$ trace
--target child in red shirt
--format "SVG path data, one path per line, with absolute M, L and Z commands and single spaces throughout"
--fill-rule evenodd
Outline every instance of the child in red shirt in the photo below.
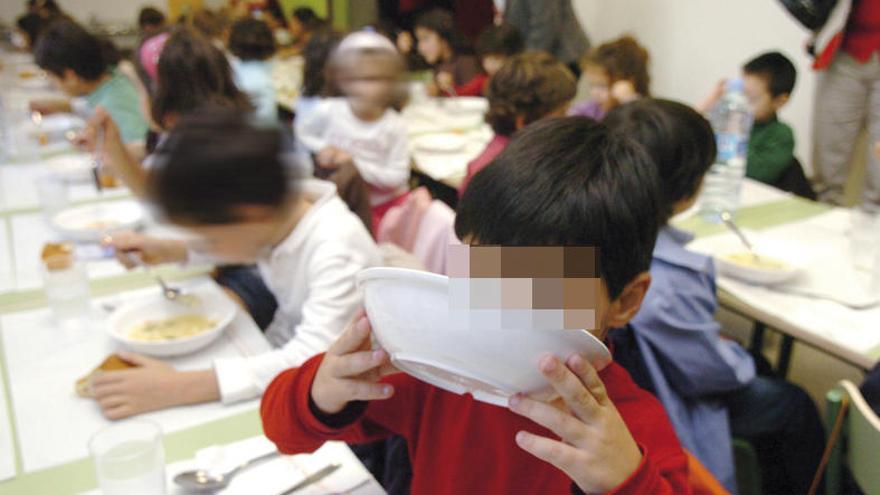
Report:
M 519 395 L 511 397 L 507 410 L 437 388 L 394 371 L 384 350 L 370 350 L 370 324 L 363 316 L 324 354 L 278 376 L 265 393 L 261 407 L 265 434 L 285 453 L 308 452 L 333 439 L 356 443 L 398 435 L 406 437 L 413 466 L 412 492 L 418 494 L 500 493 L 538 494 L 587 493 L 648 494 L 689 493 L 686 457 L 659 402 L 635 385 L 624 369 L 613 363 L 598 373 L 581 355 L 544 355 L 537 367 L 562 398 L 549 404 Z M 657 232 L 658 178 L 641 148 L 627 137 L 610 133 L 603 125 L 582 117 L 545 120 L 524 130 L 492 164 L 476 177 L 460 202 L 455 233 L 468 243 L 508 246 L 594 246 L 600 251 L 599 270 L 602 281 L 595 317 L 601 325 L 596 337 L 604 338 L 609 328 L 624 326 L 637 311 L 650 283 L 649 264 Z

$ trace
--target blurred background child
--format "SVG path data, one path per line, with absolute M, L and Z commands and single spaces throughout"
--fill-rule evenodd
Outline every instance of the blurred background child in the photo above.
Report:
M 580 64 L 588 82 L 590 99 L 572 106 L 568 115 L 579 115 L 601 120 L 608 111 L 617 106 L 650 95 L 649 52 L 631 36 L 627 35 L 616 40 L 602 44 L 589 51 Z

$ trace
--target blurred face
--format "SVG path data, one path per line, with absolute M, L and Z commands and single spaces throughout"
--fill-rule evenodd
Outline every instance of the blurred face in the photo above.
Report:
M 303 35 L 305 31 L 304 27 L 302 23 L 299 19 L 295 17 L 291 17 L 288 23 L 288 30 L 291 36 L 295 40 L 299 40 Z
M 584 74 L 589 84 L 589 88 L 590 98 L 598 103 L 607 111 L 613 106 L 613 102 L 610 89 L 611 85 L 610 77 L 604 69 L 597 67 L 589 66 L 585 69 Z
M 87 83 L 73 71 L 69 69 L 65 69 L 62 75 L 57 75 L 49 71 L 47 71 L 49 78 L 54 85 L 66 94 L 73 97 L 83 96 L 88 93 Z
M 274 222 L 256 222 L 251 221 L 231 224 L 202 226 L 194 225 L 182 225 L 197 236 L 197 240 L 193 242 L 193 246 L 225 263 L 242 264 L 249 264 L 267 255 L 271 248 L 272 235 L 277 231 Z
M 495 54 L 490 54 L 483 57 L 482 62 L 482 66 L 485 72 L 490 76 L 491 76 L 498 72 L 504 63 L 506 59 L 504 56 Z
M 781 95 L 775 98 L 770 93 L 766 80 L 762 77 L 754 75 L 746 74 L 743 76 L 744 92 L 752 109 L 755 121 L 760 122 L 769 120 L 788 100 L 788 95 Z
M 366 111 L 375 110 L 384 110 L 393 99 L 397 84 L 397 72 L 394 61 L 384 56 L 369 56 L 367 57 L 352 57 L 348 60 L 343 61 L 339 74 L 338 83 L 340 89 L 346 96 L 353 109 Z
M 440 37 L 435 31 L 429 30 L 422 27 L 416 27 L 415 32 L 417 43 L 417 48 L 420 55 L 424 58 L 427 63 L 432 65 L 441 62 L 449 56 L 450 49 L 447 42 Z

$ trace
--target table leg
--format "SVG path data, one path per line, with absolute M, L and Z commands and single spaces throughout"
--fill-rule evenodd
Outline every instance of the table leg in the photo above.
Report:
M 784 333 L 779 353 L 779 358 L 777 364 L 777 376 L 784 379 L 787 375 L 790 365 L 791 357 L 793 348 L 794 338 Z
M 765 324 L 760 321 L 755 321 L 753 328 L 750 345 L 750 350 L 753 355 L 760 355 L 762 352 L 764 335 L 766 328 Z

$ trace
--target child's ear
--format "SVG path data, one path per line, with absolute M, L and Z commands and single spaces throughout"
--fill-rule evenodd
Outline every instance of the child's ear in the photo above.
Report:
M 781 108 L 786 104 L 787 104 L 790 98 L 790 93 L 784 93 L 774 98 L 773 102 L 775 107 L 777 110 Z
M 647 292 L 651 282 L 651 275 L 648 271 L 640 273 L 627 284 L 617 298 L 612 301 L 608 309 L 606 320 L 609 328 L 617 328 L 625 326 L 637 313 Z

